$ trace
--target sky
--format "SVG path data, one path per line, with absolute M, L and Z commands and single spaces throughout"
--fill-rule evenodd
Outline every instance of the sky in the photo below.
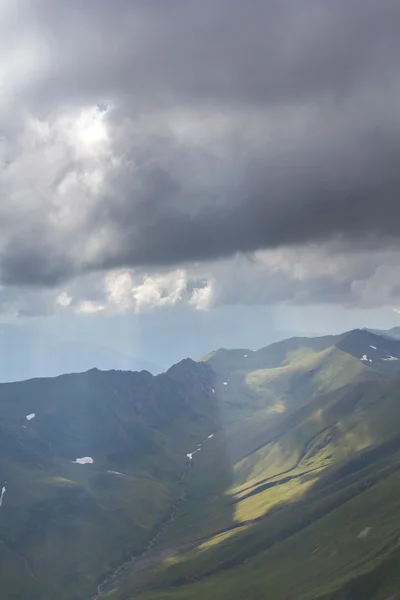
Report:
M 39 336 L 49 331 L 60 340 L 79 340 L 108 345 L 165 365 L 186 354 L 196 357 L 218 346 L 259 347 L 288 332 L 325 333 L 365 326 L 385 328 L 400 325 L 400 167 L 400 81 L 398 61 L 400 50 L 400 3 L 394 0 L 87 0 L 0 0 L 0 321 L 25 327 Z

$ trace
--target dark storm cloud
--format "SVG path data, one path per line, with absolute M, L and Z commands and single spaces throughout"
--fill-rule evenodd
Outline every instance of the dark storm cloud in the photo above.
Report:
M 371 75 L 382 81 L 385 73 L 392 74 L 397 61 L 400 8 L 396 0 L 306 0 L 300 4 L 294 0 L 219 0 L 215 2 L 211 0 L 117 0 L 113 4 L 106 0 L 89 0 L 83 3 L 76 0 L 66 3 L 56 0 L 50 3 L 39 0 L 31 3 L 38 26 L 42 27 L 56 59 L 51 74 L 53 84 L 41 90 L 46 97 L 87 93 L 133 95 L 136 101 L 142 99 L 154 105 L 180 100 L 221 102 L 225 104 L 285 102 L 292 103 L 306 98 L 315 99 L 328 93 L 337 96 L 349 93 L 359 81 L 371 82 Z
M 336 147 L 327 149 L 317 146 L 308 156 L 306 147 L 293 148 L 289 156 L 280 156 L 277 167 L 269 167 L 268 162 L 249 165 L 240 183 L 222 203 L 213 198 L 211 183 L 208 197 L 190 197 L 168 173 L 147 173 L 149 188 L 137 204 L 131 196 L 130 201 L 123 203 L 123 212 L 112 199 L 108 199 L 110 220 L 121 234 L 120 254 L 129 265 L 166 264 L 202 259 L 210 259 L 235 253 L 325 240 L 336 236 L 369 246 L 379 242 L 394 243 L 399 233 L 399 212 L 400 172 L 394 158 L 400 155 L 400 148 L 380 144 L 371 130 L 371 140 L 366 140 L 362 137 L 355 143 L 345 136 Z M 198 212 L 193 215 L 192 206 L 199 206 Z M 177 204 L 168 201 L 172 195 Z
M 44 2 L 29 2 L 23 25 L 41 40 L 43 60 L 36 76 L 20 87 L 19 104 L 44 120 L 62 110 L 74 110 L 82 104 L 113 103 L 115 107 L 108 118 L 111 155 L 102 162 L 105 177 L 101 187 L 74 226 L 61 226 L 59 217 L 48 217 L 48 205 L 61 181 L 71 176 L 71 156 L 55 166 L 45 190 L 29 187 L 29 213 L 44 214 L 33 232 L 26 227 L 23 240 L 11 230 L 22 214 L 16 210 L 20 193 L 5 211 L 9 226 L 0 253 L 1 276 L 5 282 L 48 285 L 82 272 L 120 266 L 156 266 L 215 259 L 254 250 L 342 238 L 344 244 L 393 244 L 400 233 L 400 102 L 398 59 L 400 52 L 400 4 L 393 0 L 305 0 L 267 0 L 170 1 L 142 0 Z M 75 167 L 81 178 L 87 167 Z M 182 131 L 175 128 L 178 119 L 183 120 Z M 49 155 L 40 168 L 49 169 Z M 9 188 L 0 181 L 0 193 Z

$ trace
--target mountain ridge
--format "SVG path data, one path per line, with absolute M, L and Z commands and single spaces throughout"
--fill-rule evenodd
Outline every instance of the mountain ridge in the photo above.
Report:
M 188 462 L 186 455 L 212 431 L 216 422 L 211 380 L 207 381 L 208 368 L 192 363 L 189 382 L 165 374 L 154 376 L 147 372 L 89 370 L 83 373 L 0 384 L 0 481 L 7 481 L 6 490 L 0 512 L 0 536 L 4 548 L 15 548 L 26 557 L 36 578 L 34 583 L 29 573 L 20 574 L 18 554 L 11 550 L 7 551 L 8 574 L 3 573 L 2 587 L 13 591 L 15 598 L 54 598 L 84 597 L 84 589 L 89 594 L 95 580 L 130 552 L 145 547 L 146 540 L 180 494 L 179 479 Z M 64 591 L 56 583 L 68 575 L 70 583 Z M 87 537 L 86 546 L 74 547 L 84 532 Z M 78 464 L 82 458 L 90 459 L 87 464 Z M 63 546 L 57 541 L 63 530 Z M 55 543 L 58 552 L 48 552 Z M 68 533 L 64 530 L 69 520 Z M 76 557 L 67 559 L 70 553 Z
M 110 589 L 117 600 L 128 598 L 178 600 L 197 600 L 215 595 L 224 599 L 247 598 L 257 600 L 267 593 L 278 600 L 311 598 L 328 600 L 351 600 L 362 597 L 372 600 L 384 600 L 396 592 L 395 576 L 400 559 L 395 542 L 390 542 L 400 530 L 399 510 L 400 470 L 400 387 L 396 360 L 385 360 L 390 352 L 400 358 L 400 346 L 363 330 L 354 330 L 338 336 L 329 336 L 324 340 L 289 340 L 251 354 L 243 349 L 233 351 L 221 350 L 207 355 L 204 360 L 216 369 L 223 427 L 199 455 L 188 479 L 188 508 L 181 511 L 158 547 L 151 562 Z M 387 545 L 374 562 L 367 558 L 375 544 Z M 341 540 L 344 550 L 336 557 L 330 538 Z M 254 373 L 259 377 L 260 371 L 266 382 L 254 392 Z M 366 590 L 364 580 L 371 582 L 376 573 L 388 573 Z M 171 545 L 190 544 L 175 556 Z M 282 398 L 279 410 L 271 411 L 278 393 Z M 274 389 L 272 401 L 268 394 L 272 385 Z M 173 552 L 172 558 L 165 558 L 164 552 Z M 297 538 L 302 541 L 293 552 Z M 368 353 L 377 353 L 369 362 Z M 360 568 L 350 566 L 356 560 Z M 358 518 L 354 519 L 353 504 Z
M 343 523 L 349 518 L 351 503 L 362 502 L 358 512 L 373 523 L 386 519 L 382 506 L 372 511 L 377 493 L 386 495 L 394 516 L 400 484 L 388 485 L 400 468 L 400 443 L 399 374 L 400 342 L 362 330 L 353 330 L 339 335 L 288 339 L 254 351 L 221 349 L 198 361 L 184 359 L 156 377 L 145 370 L 139 372 L 91 369 L 86 372 L 0 384 L 0 487 L 6 481 L 0 512 L 0 565 L 0 584 L 13 600 L 89 599 L 99 584 L 101 594 L 119 600 L 135 598 L 186 598 L 194 600 L 217 592 L 222 599 L 241 597 L 258 599 L 265 585 L 276 597 L 298 596 L 284 585 L 276 587 L 273 574 L 266 576 L 263 564 L 277 564 L 276 551 L 294 545 L 298 535 L 307 548 L 307 527 L 316 527 L 323 538 L 337 509 L 343 512 Z M 327 592 L 310 588 L 296 576 L 297 586 L 312 598 Z M 339 590 L 344 587 L 323 561 L 319 567 Z M 252 591 L 245 561 L 249 561 L 259 581 Z M 360 555 L 365 572 L 374 572 L 368 556 Z M 273 550 L 270 531 L 280 541 Z M 391 536 L 397 523 L 395 515 L 390 522 Z M 343 575 L 344 566 L 338 560 L 337 569 Z M 282 559 L 281 568 L 294 564 Z

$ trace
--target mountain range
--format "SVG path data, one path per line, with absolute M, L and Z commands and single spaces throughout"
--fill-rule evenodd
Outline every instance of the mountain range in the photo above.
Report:
M 372 329 L 368 330 L 373 333 L 387 337 L 399 340 L 400 338 L 400 326 L 396 326 L 388 330 Z
M 0 384 L 0 585 L 5 598 L 12 600 L 87 600 L 104 597 L 114 600 L 255 599 L 387 600 L 400 592 L 400 342 L 393 333 L 363 329 L 332 336 L 287 339 L 256 351 L 244 349 L 213 351 L 198 362 L 186 358 L 163 373 L 88 370 L 82 373 Z

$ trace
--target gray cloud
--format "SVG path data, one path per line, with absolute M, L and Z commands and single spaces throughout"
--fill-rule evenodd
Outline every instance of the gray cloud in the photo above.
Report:
M 53 83 L 46 91 L 48 98 L 74 95 L 118 93 L 122 98 L 133 93 L 135 98 L 157 105 L 180 100 L 222 102 L 223 106 L 238 103 L 268 104 L 313 99 L 331 93 L 336 97 L 345 95 L 361 82 L 371 83 L 371 71 L 381 82 L 392 73 L 398 47 L 398 30 L 399 8 L 394 0 L 352 0 L 348 3 L 344 0 L 307 0 L 300 5 L 294 0 L 250 0 L 246 3 L 236 0 L 203 0 L 172 0 L 167 4 L 160 0 L 118 0 L 112 5 L 106 0 L 90 0 L 84 4 L 74 0 L 67 5 L 59 0 L 50 3 L 39 0 L 29 3 L 39 31 L 44 32 L 54 54 L 54 68 L 50 73 Z
M 18 285 L 8 285 L 0 289 L 0 318 L 54 314 L 66 316 L 77 313 L 83 315 L 120 315 L 126 313 L 147 313 L 163 309 L 184 311 L 185 306 L 202 311 L 232 305 L 268 305 L 286 307 L 322 304 L 349 308 L 386 309 L 386 314 L 400 309 L 400 271 L 399 254 L 396 249 L 378 249 L 363 251 L 353 248 L 350 253 L 339 244 L 318 244 L 258 252 L 248 257 L 241 255 L 229 259 L 194 265 L 184 269 L 159 268 L 157 273 L 136 269 L 117 269 L 105 273 L 95 272 L 44 290 L 32 285 L 22 293 Z
M 170 1 L 128 1 L 46 2 L 38 0 L 27 3 L 25 11 L 16 12 L 11 2 L 5 19 L 6 41 L 10 49 L 22 44 L 30 52 L 31 68 L 28 78 L 15 50 L 9 50 L 10 91 L 0 107 L 0 126 L 4 121 L 0 178 L 0 275 L 3 283 L 50 286 L 77 275 L 98 270 L 130 266 L 153 268 L 215 259 L 264 249 L 341 239 L 344 247 L 396 246 L 399 234 L 400 150 L 398 54 L 400 50 L 400 9 L 397 2 L 386 0 L 321 1 L 269 0 Z M 91 113 L 96 125 L 82 124 L 82 112 L 99 103 L 114 105 L 105 115 Z M 314 293 L 322 294 L 325 287 L 322 279 Z
M 397 250 L 359 251 L 346 252 L 339 244 L 331 245 L 320 244 L 269 251 L 258 252 L 251 262 L 240 256 L 208 266 L 206 270 L 211 289 L 209 297 L 210 305 L 281 305 L 336 304 L 350 308 L 357 307 L 361 308 L 381 307 L 392 308 L 398 306 L 400 301 L 398 281 L 400 276 L 400 269 Z

